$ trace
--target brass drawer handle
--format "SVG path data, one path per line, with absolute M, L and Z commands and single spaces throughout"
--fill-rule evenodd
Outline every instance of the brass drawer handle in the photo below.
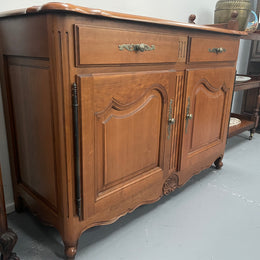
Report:
M 150 51 L 155 50 L 155 46 L 153 45 L 150 46 L 146 44 L 142 43 L 140 44 L 123 44 L 118 46 L 119 50 L 121 51 L 125 49 L 129 51 L 134 51 L 136 52 L 141 51 L 139 52 Z
M 221 47 L 219 48 L 215 48 L 207 50 L 209 51 L 209 52 L 218 54 L 221 53 L 226 52 L 226 49 L 225 49 Z

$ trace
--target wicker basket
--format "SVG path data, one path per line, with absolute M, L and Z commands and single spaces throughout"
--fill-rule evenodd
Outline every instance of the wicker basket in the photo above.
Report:
M 246 28 L 249 15 L 252 8 L 250 0 L 220 0 L 216 3 L 214 19 L 214 23 L 226 23 L 230 20 L 231 14 L 233 11 L 237 11 L 238 13 L 239 30 L 243 31 Z

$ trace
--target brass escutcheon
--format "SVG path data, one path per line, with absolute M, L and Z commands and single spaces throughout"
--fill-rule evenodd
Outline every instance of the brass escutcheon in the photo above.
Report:
M 146 44 L 142 43 L 140 44 L 123 44 L 118 46 L 119 50 L 121 51 L 125 49 L 129 51 L 134 51 L 136 52 L 141 51 L 139 52 L 150 51 L 155 50 L 155 46 L 153 45 L 150 46 Z
M 209 52 L 218 54 L 223 52 L 227 52 L 225 51 L 227 50 L 221 47 L 220 48 L 216 48 L 208 49 Z

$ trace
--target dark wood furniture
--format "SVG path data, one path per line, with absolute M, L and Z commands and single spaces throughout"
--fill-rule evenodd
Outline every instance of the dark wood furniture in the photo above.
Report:
M 239 41 L 244 32 L 115 13 L 58 3 L 50 3 L 40 7 L 33 7 L 26 10 L 2 14 L 0 19 L 1 59 L 1 82 L 3 95 L 16 208 L 18 210 L 25 204 L 46 223 L 53 225 L 58 229 L 63 239 L 67 258 L 74 258 L 80 233 L 93 226 L 108 224 L 143 204 L 151 203 L 181 186 L 195 174 L 208 167 L 214 162 L 217 168 L 221 167 L 226 141 Z
M 230 127 L 228 137 L 231 137 L 249 129 L 250 133 L 249 140 L 251 140 L 254 134 L 259 126 L 260 106 L 260 30 L 255 31 L 257 32 L 251 33 L 245 36 L 242 36 L 242 39 L 249 40 L 251 41 L 251 48 L 248 65 L 247 72 L 248 76 L 252 77 L 251 81 L 243 82 L 244 83 L 238 82 L 235 83 L 234 91 L 244 91 L 243 96 L 243 100 L 240 114 L 234 113 L 230 115 L 237 118 L 241 119 L 241 124 L 239 125 Z M 258 1 L 256 11 L 259 17 L 260 1 Z
M 231 137 L 244 131 L 249 129 L 250 133 L 249 139 L 251 140 L 259 125 L 260 99 L 260 31 L 249 34 L 248 36 L 244 36 L 243 39 L 252 40 L 251 50 L 250 54 L 248 67 L 248 71 L 247 75 L 253 78 L 249 81 L 243 82 L 236 82 L 235 84 L 234 91 L 244 91 L 243 96 L 243 101 L 241 109 L 241 113 L 239 114 L 232 113 L 231 116 L 238 118 L 242 121 L 240 125 L 230 127 L 228 136 Z
M 243 101 L 240 115 L 236 113 L 231 113 L 231 117 L 237 118 L 241 120 L 241 124 L 229 127 L 229 132 L 228 137 L 231 137 L 247 130 L 251 131 L 250 132 L 249 140 L 251 140 L 256 130 L 259 123 L 260 95 L 260 76 L 250 76 L 253 78 L 249 81 L 245 82 L 239 82 L 235 83 L 234 91 L 245 91 L 243 95 Z
M 5 206 L 4 193 L 2 180 L 1 165 L 0 168 L 0 246 L 1 260 L 19 260 L 15 253 L 12 252 L 13 249 L 17 241 L 17 236 L 12 230 L 8 228 L 7 221 L 6 211 Z

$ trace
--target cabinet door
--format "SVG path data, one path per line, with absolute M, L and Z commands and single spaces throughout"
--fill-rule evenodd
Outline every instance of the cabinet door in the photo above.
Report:
M 168 138 L 168 109 L 169 101 L 174 90 L 175 72 L 169 71 L 160 71 L 156 72 L 144 72 L 109 74 L 78 75 L 78 81 L 80 93 L 80 113 L 82 150 L 81 150 L 83 194 L 83 218 L 87 221 L 89 226 L 109 221 L 132 210 L 142 204 L 157 200 L 161 196 L 164 177 L 167 172 L 169 163 L 166 159 L 170 149 L 170 138 Z M 91 217 L 95 218 L 95 223 L 92 223 Z
M 220 156 L 222 156 L 224 151 L 226 140 L 229 118 L 230 108 L 232 96 L 233 84 L 235 73 L 235 68 L 231 67 L 222 68 L 202 69 L 191 69 L 186 72 L 187 85 L 185 115 L 183 130 L 183 142 L 181 162 L 181 169 L 193 169 L 193 171 L 199 171 L 209 165 Z

